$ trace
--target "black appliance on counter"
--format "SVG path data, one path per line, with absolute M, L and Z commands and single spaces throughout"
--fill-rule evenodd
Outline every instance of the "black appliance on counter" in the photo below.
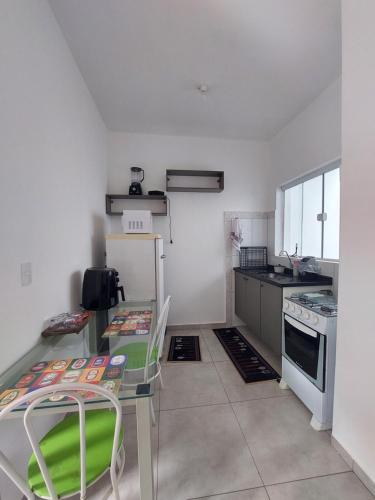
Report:
M 118 285 L 119 280 L 117 271 L 113 268 L 104 268 L 94 267 L 86 270 L 84 275 L 82 293 L 82 305 L 85 310 L 96 311 L 107 310 L 117 305 L 119 302 L 118 294 L 121 293 L 121 297 L 124 302 L 125 299 L 123 286 Z
M 108 310 L 116 306 L 119 302 L 119 293 L 121 293 L 121 299 L 125 302 L 124 290 L 123 286 L 119 286 L 119 280 L 118 273 L 115 268 L 97 267 L 86 269 L 84 276 L 82 290 L 82 307 L 87 310 L 95 312 L 95 320 L 92 324 L 93 331 L 90 334 L 91 348 L 100 353 L 105 353 L 109 351 L 109 340 L 101 338 L 108 324 Z

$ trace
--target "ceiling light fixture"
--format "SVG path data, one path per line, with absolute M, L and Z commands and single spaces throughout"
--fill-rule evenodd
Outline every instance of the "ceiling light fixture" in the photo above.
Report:
M 197 86 L 197 90 L 203 95 L 206 95 L 207 94 L 209 89 L 208 85 L 204 84 L 201 84 Z

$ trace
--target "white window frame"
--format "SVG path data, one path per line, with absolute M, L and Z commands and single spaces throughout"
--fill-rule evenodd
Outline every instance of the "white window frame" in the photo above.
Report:
M 309 171 L 303 175 L 292 179 L 280 185 L 277 190 L 276 197 L 275 229 L 275 257 L 279 257 L 280 250 L 283 250 L 284 240 L 284 219 L 285 197 L 285 191 L 290 188 L 341 167 L 341 157 L 339 157 Z M 322 221 L 322 248 L 321 257 L 316 257 L 317 260 L 323 262 L 334 262 L 338 263 L 340 259 L 331 259 L 333 258 L 325 259 L 323 257 L 324 239 L 324 221 Z M 323 208 L 324 206 L 324 175 L 323 177 Z

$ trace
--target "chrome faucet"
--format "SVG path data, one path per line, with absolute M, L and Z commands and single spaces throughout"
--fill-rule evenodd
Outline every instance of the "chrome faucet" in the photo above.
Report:
M 285 250 L 281 250 L 279 254 L 279 256 L 287 255 L 286 256 L 288 257 L 290 264 L 290 268 L 293 269 L 293 264 L 291 259 L 287 251 Z

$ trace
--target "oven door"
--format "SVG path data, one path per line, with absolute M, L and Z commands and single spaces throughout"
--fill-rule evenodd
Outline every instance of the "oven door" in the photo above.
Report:
M 324 392 L 325 388 L 325 369 L 326 347 L 326 337 L 284 313 L 284 328 L 282 352 L 283 356 L 287 359 L 313 383 L 320 391 Z

